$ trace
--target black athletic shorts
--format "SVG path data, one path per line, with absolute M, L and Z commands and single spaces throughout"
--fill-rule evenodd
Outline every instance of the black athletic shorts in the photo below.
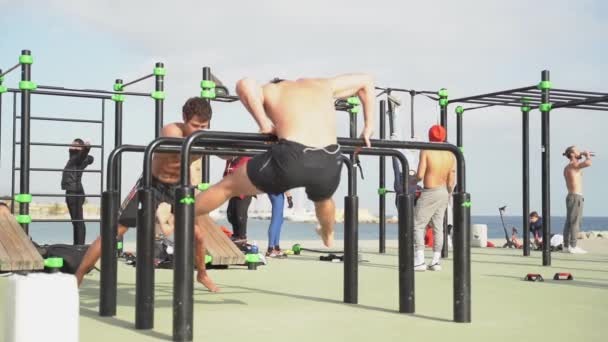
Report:
M 296 142 L 281 139 L 266 152 L 256 156 L 247 162 L 247 174 L 252 183 L 260 190 L 266 193 L 282 193 L 288 190 L 299 187 L 305 187 L 308 198 L 313 201 L 318 201 L 330 198 L 336 190 L 340 182 L 342 159 L 339 145 L 330 145 L 323 148 L 308 147 Z
M 136 227 L 137 223 L 137 209 L 138 205 L 137 192 L 141 185 L 142 179 L 141 176 L 123 202 L 119 210 L 118 224 L 130 227 Z M 170 184 L 164 183 L 152 176 L 151 186 L 154 199 L 154 206 L 155 210 L 161 202 L 166 202 L 173 206 L 175 201 L 175 189 L 180 184 Z

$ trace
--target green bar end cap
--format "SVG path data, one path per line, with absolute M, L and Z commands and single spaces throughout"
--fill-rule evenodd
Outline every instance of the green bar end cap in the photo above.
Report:
M 458 147 L 461 153 L 464 153 L 464 147 L 460 146 L 461 147 Z
M 5 86 L 0 85 L 0 94 L 4 93 L 8 91 L 7 87 Z
M 552 104 L 550 103 L 541 103 L 539 107 L 539 109 L 543 112 L 547 112 L 551 110 L 552 106 Z
M 472 204 L 471 201 L 466 201 L 462 203 L 462 207 L 469 208 L 471 208 Z
M 19 59 L 19 63 L 22 64 L 33 64 L 33 56 L 29 55 L 20 55 Z
M 216 83 L 210 80 L 202 80 L 200 84 L 201 88 L 204 89 L 212 89 L 216 88 Z
M 30 81 L 20 81 L 19 84 L 19 89 L 24 90 L 34 90 L 38 87 L 37 86 L 34 82 Z
M 117 249 L 123 249 L 123 242 L 119 242 L 121 241 L 117 242 Z
M 538 89 L 543 90 L 553 89 L 552 88 L 552 82 L 550 81 L 541 81 L 538 86 Z
M 444 107 L 448 105 L 448 99 L 446 98 L 443 98 L 439 99 L 439 102 L 440 106 Z
M 62 268 L 64 263 L 63 260 L 63 258 L 59 257 L 50 257 L 45 259 L 44 260 L 44 266 L 47 268 Z
M 526 105 L 527 106 L 522 106 L 521 109 L 522 112 L 530 112 L 531 108 L 532 107 L 530 107 Z
M 205 264 L 210 264 L 213 260 L 212 256 L 208 255 L 205 255 Z
M 155 99 L 158 100 L 164 100 L 165 98 L 165 92 L 163 91 L 153 91 L 150 96 Z
M 361 109 L 360 108 L 359 106 L 356 106 L 350 109 L 349 110 L 350 113 L 355 114 L 359 113 Z
M 181 199 L 180 198 L 180 203 L 184 204 L 191 205 L 195 203 L 195 199 L 193 197 L 187 196 Z
M 462 106 L 458 106 L 455 108 L 455 112 L 458 114 L 463 114 L 464 112 L 464 108 Z
M 113 86 L 113 90 L 116 91 L 122 91 L 123 89 L 123 84 L 117 83 L 116 82 Z
M 382 196 L 382 195 L 386 195 L 387 191 L 387 189 L 385 188 L 378 188 L 377 193 Z
M 438 91 L 438 96 L 443 97 L 448 97 L 448 93 L 447 89 L 443 88 Z
M 360 105 L 361 103 L 359 97 L 353 96 L 354 97 L 350 97 L 347 99 L 347 103 L 353 105 Z
M 210 99 L 214 99 L 216 96 L 215 90 L 213 89 L 211 89 L 209 90 L 206 89 L 201 91 L 200 96 L 201 98 Z
M 197 185 L 197 189 L 201 191 L 203 191 L 207 190 L 210 186 L 210 184 L 208 183 L 200 183 Z
M 165 76 L 166 74 L 166 69 L 163 67 L 155 67 L 153 71 L 153 74 L 156 76 Z
M 259 254 L 246 254 L 245 259 L 247 263 L 257 263 L 261 261 L 260 258 Z
M 19 194 L 15 195 L 15 201 L 19 203 L 31 203 L 32 201 L 32 195 L 30 194 Z
M 15 217 L 17 222 L 21 224 L 30 224 L 32 221 L 32 219 L 30 215 L 16 215 Z
M 116 102 L 124 102 L 125 98 L 125 95 L 114 94 L 113 96 L 112 94 L 112 100 Z

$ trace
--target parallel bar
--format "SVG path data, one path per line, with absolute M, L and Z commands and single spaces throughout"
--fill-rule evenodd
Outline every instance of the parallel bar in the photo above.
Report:
M 122 87 L 122 89 L 123 89 L 130 85 L 134 84 L 152 77 L 155 76 L 154 73 L 150 73 L 152 74 L 149 74 L 134 80 L 130 82 L 125 83 Z
M 60 96 L 67 97 L 82 98 L 105 99 L 111 99 L 111 97 L 106 95 L 85 94 L 77 93 L 64 92 L 52 91 L 37 90 L 33 90 L 29 92 L 32 94 L 41 95 Z M 21 91 L 19 89 L 9 88 L 8 91 L 9 92 L 19 93 Z
M 155 103 L 155 137 L 160 137 L 161 135 L 163 125 L 164 105 L 164 99 L 154 99 Z M 164 92 L 164 75 L 155 75 L 155 92 Z M 164 64 L 160 62 L 155 64 L 155 68 L 164 68 Z
M 583 94 L 597 96 L 608 96 L 608 93 L 599 92 L 587 91 L 573 90 L 563 89 L 559 89 L 555 88 L 557 89 L 551 89 L 551 91 L 552 95 L 556 93 L 568 93 Z
M 532 86 L 517 88 L 501 91 L 489 93 L 478 95 L 471 96 L 455 99 L 449 100 L 449 103 L 458 103 L 467 102 L 473 100 L 482 99 L 486 97 L 503 94 L 506 94 L 518 91 L 524 91 L 532 89 L 534 89 L 538 86 L 534 85 Z
M 34 142 L 30 142 L 30 145 L 33 146 L 40 146 L 59 147 L 70 147 L 73 145 L 71 144 L 54 143 Z M 87 147 L 94 148 L 103 148 L 103 146 L 101 145 L 90 145 Z M 21 142 L 15 142 L 16 146 L 17 145 L 21 144 Z
M 36 88 L 41 89 L 57 90 L 64 91 L 71 91 L 83 93 L 105 94 L 112 95 L 123 95 L 138 96 L 149 97 L 150 95 L 149 93 L 135 92 L 121 92 L 101 90 L 89 89 L 65 88 L 66 87 L 48 86 L 40 85 Z M 123 88 L 127 85 L 125 84 Z
M 102 170 L 90 170 L 70 169 L 50 168 L 29 168 L 29 171 L 53 172 L 57 172 L 70 171 L 74 172 L 93 173 L 102 173 Z M 21 170 L 21 168 L 17 168 L 14 170 Z
M 608 95 L 604 96 L 590 98 L 583 100 L 579 100 L 562 103 L 554 104 L 551 109 L 554 109 L 566 107 L 573 107 L 581 105 L 586 105 L 593 104 L 601 102 L 608 102 Z
M 519 107 L 522 105 L 521 104 L 502 102 L 497 101 L 481 100 L 470 100 L 472 101 L 467 101 L 462 103 L 476 104 L 490 106 L 504 106 L 515 107 Z
M 100 219 L 83 219 L 79 220 L 65 219 L 32 219 L 32 222 L 101 222 Z
M 83 197 L 88 198 L 86 197 L 94 198 L 98 198 L 102 196 L 98 194 L 58 194 L 38 193 L 32 193 L 31 195 L 34 197 Z
M 386 249 L 386 192 L 379 192 L 379 253 L 385 253 Z M 381 99 L 379 113 L 380 119 L 380 139 L 386 139 L 386 101 Z M 384 156 L 380 156 L 379 159 L 379 189 L 385 189 L 386 185 L 386 160 Z
M 543 266 L 551 266 L 551 255 L 550 244 L 546 242 L 550 241 L 551 227 L 550 194 L 550 110 L 545 111 L 541 111 L 541 125 L 542 155 L 542 216 L 543 220 L 542 224 L 543 232 Z M 543 103 L 550 103 L 550 90 L 545 88 L 542 92 L 542 99 Z M 541 76 L 542 81 L 550 81 L 550 74 L 548 70 L 543 70 Z
M 530 211 L 529 206 L 530 195 L 529 176 L 529 110 L 522 110 L 522 211 L 522 224 L 524 237 L 523 256 L 530 256 L 530 243 L 529 232 L 530 228 L 529 223 L 529 215 Z
M 50 121 L 74 122 L 85 123 L 91 123 L 102 124 L 103 122 L 99 120 L 90 120 L 82 119 L 62 118 L 42 117 L 35 117 L 34 116 L 30 117 L 31 120 Z M 17 116 L 16 119 L 21 119 L 21 116 Z
M 23 118 L 21 121 L 21 132 L 20 136 L 22 141 L 20 153 L 20 169 L 23 170 L 20 174 L 20 194 L 29 194 L 30 176 L 30 116 L 31 114 L 30 109 L 31 91 L 24 88 L 21 92 L 21 117 Z M 24 82 L 31 82 L 31 64 L 23 63 L 21 66 L 21 80 Z M 29 215 L 29 203 L 19 203 L 20 215 Z M 29 235 L 28 223 L 21 223 L 25 233 Z M 22 50 L 22 55 L 31 55 L 30 50 Z

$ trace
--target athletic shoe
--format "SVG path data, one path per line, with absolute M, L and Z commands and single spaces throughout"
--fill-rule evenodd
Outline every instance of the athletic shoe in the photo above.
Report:
M 423 263 L 422 264 L 416 265 L 414 266 L 414 270 L 419 272 L 423 272 L 427 270 L 427 265 Z
M 562 249 L 560 251 L 563 253 L 567 253 L 569 254 L 570 253 L 569 249 L 570 251 L 570 248 L 565 246 L 562 246 Z
M 437 263 L 430 264 L 428 265 L 428 269 L 432 271 L 441 271 L 441 266 L 439 262 L 435 262 Z
M 574 254 L 587 254 L 587 251 L 579 247 L 569 247 L 569 253 Z

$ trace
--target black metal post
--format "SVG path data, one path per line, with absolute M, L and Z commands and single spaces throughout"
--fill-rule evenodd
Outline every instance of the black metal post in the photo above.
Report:
M 164 64 L 160 62 L 155 64 L 155 73 L 154 71 L 155 78 L 155 94 L 163 94 L 162 96 L 155 96 L 155 137 L 160 137 L 163 125 L 164 104 Z
M 101 207 L 101 221 L 100 225 L 101 229 L 101 261 L 100 284 L 100 299 L 99 316 L 116 316 L 117 284 L 116 236 L 117 234 L 117 224 L 119 201 L 118 193 L 113 189 L 102 192 Z M 110 178 L 110 173 L 114 172 L 108 169 L 108 187 L 111 187 Z
M 398 219 L 399 263 L 399 312 L 406 313 L 414 313 L 415 311 L 414 250 L 414 195 L 408 193 L 398 194 L 397 206 L 398 204 Z
M 357 304 L 358 302 L 358 232 L 358 197 L 355 195 L 350 195 L 344 197 L 344 249 L 344 303 Z
M 17 117 L 17 107 L 16 103 L 17 99 L 17 93 L 13 93 L 13 103 L 12 114 L 13 119 L 12 142 L 12 167 L 11 172 L 12 170 L 11 177 L 11 212 L 15 213 L 15 177 L 16 165 L 15 167 L 16 161 L 16 150 L 15 146 L 16 140 L 16 131 L 17 127 L 16 123 Z
M 379 159 L 379 199 L 379 253 L 385 253 L 386 249 L 386 193 L 385 189 L 386 185 L 386 160 L 384 156 L 380 156 Z M 380 116 L 380 139 L 386 139 L 386 101 L 381 99 L 379 112 Z
M 115 137 L 114 148 L 122 145 L 122 135 L 123 113 L 123 105 L 124 95 L 113 95 L 112 98 L 115 103 Z M 113 188 L 117 193 L 116 195 L 120 200 L 121 196 L 121 190 L 122 184 L 121 180 L 122 176 L 121 157 L 120 154 L 116 162 L 116 169 L 118 170 L 114 177 L 115 177 L 115 188 Z M 122 253 L 122 244 L 123 240 L 122 237 L 117 240 L 121 243 L 118 249 L 118 254 Z M 117 79 L 116 78 L 115 84 L 123 85 L 123 79 Z
M 412 90 L 409 92 L 410 94 L 411 99 L 410 104 L 410 119 L 411 135 L 411 139 L 414 139 L 415 137 L 415 130 L 414 125 L 415 121 L 414 110 L 414 102 L 416 94 L 416 91 Z
M 154 200 L 152 190 L 149 186 L 138 189 L 138 203 L 137 232 L 136 279 L 136 310 L 135 319 L 136 329 L 152 329 L 154 325 L 154 238 L 155 211 Z
M 194 250 L 193 246 L 194 240 L 194 188 L 182 185 L 176 189 L 176 200 L 174 205 L 175 219 L 175 246 L 174 255 L 175 261 L 174 265 L 173 312 L 173 341 L 192 341 L 193 337 L 193 260 Z
M 100 178 L 100 194 L 103 193 L 104 185 L 104 173 L 103 175 L 105 156 L 105 104 L 106 100 L 102 98 L 101 103 L 101 137 L 100 150 L 101 148 L 100 155 L 100 170 L 102 170 L 102 174 Z
M 454 322 L 471 322 L 471 280 L 470 257 L 470 195 L 467 193 L 459 192 L 454 194 L 453 198 L 454 206 L 454 234 L 453 267 L 454 315 Z
M 357 114 L 349 111 L 349 124 L 350 130 L 349 137 L 355 139 L 357 138 Z M 354 153 L 350 154 L 350 155 L 353 165 L 356 165 L 356 160 L 355 155 Z M 353 173 L 353 177 L 357 178 L 357 170 L 355 166 L 352 171 Z M 356 192 L 357 186 L 357 182 L 354 183 L 355 188 L 355 192 Z
M 440 125 L 444 127 L 446 131 L 446 141 L 447 143 L 448 121 L 447 115 L 448 103 L 448 93 L 446 89 L 442 88 L 438 93 L 439 97 L 440 111 Z M 449 236 L 447 226 L 447 208 L 444 216 L 443 229 L 443 245 L 441 254 L 442 258 L 446 258 L 449 256 L 448 245 Z
M 551 227 L 550 196 L 550 109 L 550 87 L 541 87 L 541 119 L 542 149 L 542 205 L 543 251 L 543 266 L 551 266 L 551 253 L 549 241 L 550 241 Z M 541 85 L 550 82 L 550 74 L 548 70 L 543 70 L 541 74 Z
M 30 89 L 20 86 L 22 95 L 21 96 L 21 139 L 20 164 L 20 194 L 29 194 L 30 164 L 30 104 L 31 96 Z M 31 63 L 21 63 L 21 83 L 26 84 L 31 82 Z M 29 203 L 24 202 L 20 202 L 19 207 L 20 211 L 19 215 L 29 215 Z M 29 233 L 29 227 L 28 223 L 21 223 L 22 227 L 27 235 Z M 22 56 L 31 56 L 31 52 L 28 50 L 22 50 Z
M 201 169 L 202 175 L 202 183 L 209 183 L 210 181 L 210 159 L 209 155 L 205 155 L 202 159 L 202 171 Z M 209 67 L 203 67 L 202 74 L 202 79 L 205 80 L 211 80 L 211 72 Z M 209 129 L 210 129 L 211 122 L 209 122 L 208 130 Z M 209 98 L 206 101 L 210 102 Z
M 456 111 L 457 117 L 457 146 L 461 149 L 459 150 L 463 151 L 463 118 L 464 110 L 462 107 L 458 106 L 455 111 Z
M 530 107 L 525 104 L 522 107 L 522 212 L 522 224 L 524 237 L 523 240 L 524 245 L 523 248 L 523 256 L 530 256 L 530 240 L 529 233 L 530 229 L 529 222 L 529 211 L 530 213 L 529 204 L 530 197 L 529 190 L 530 192 L 529 181 L 529 115 Z

